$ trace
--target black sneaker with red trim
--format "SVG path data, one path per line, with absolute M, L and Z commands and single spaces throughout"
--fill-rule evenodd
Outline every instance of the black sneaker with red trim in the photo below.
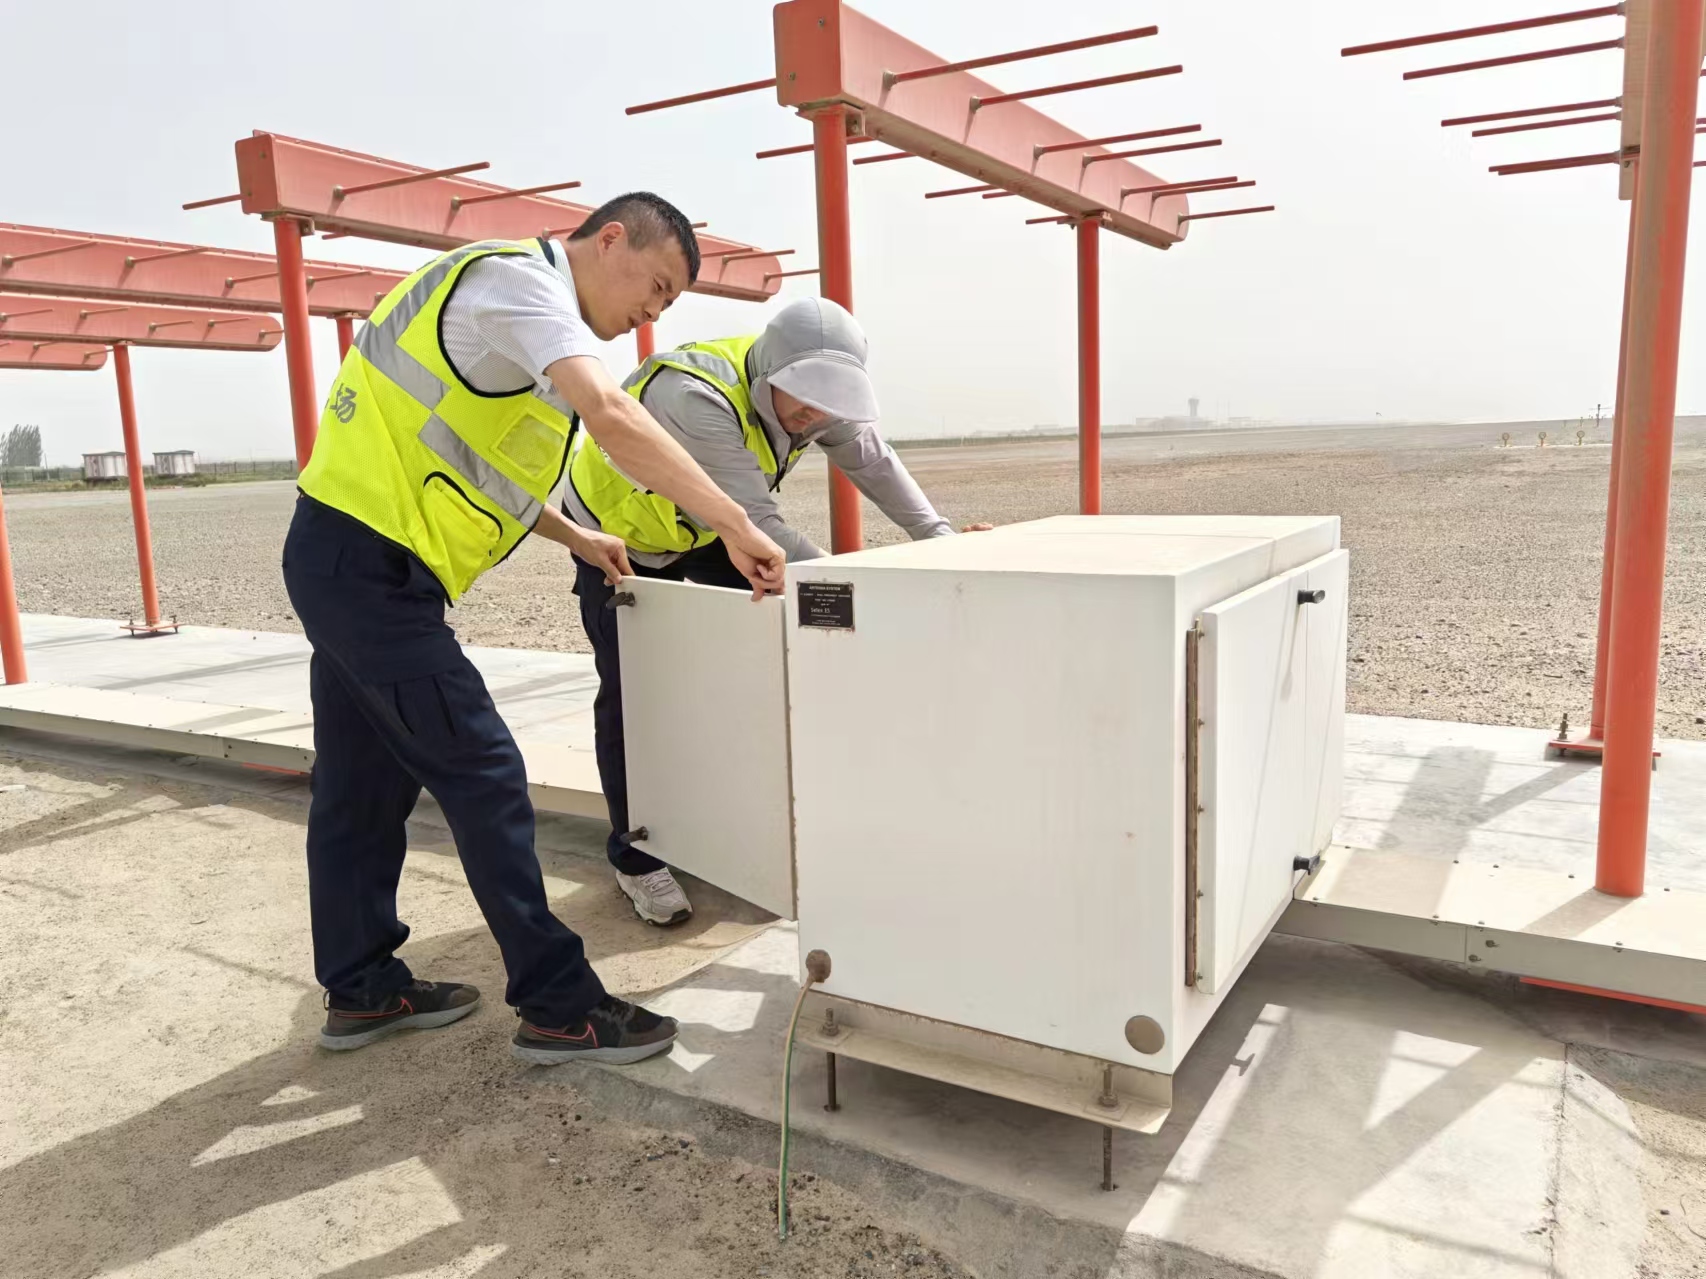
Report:
M 512 1056 L 534 1065 L 553 1065 L 570 1061 L 588 1061 L 627 1065 L 668 1050 L 678 1035 L 677 1021 L 608 995 L 582 1019 L 560 1027 L 540 1026 L 524 1018 L 512 1042 Z
M 412 981 L 377 1007 L 363 1007 L 326 995 L 327 1020 L 320 1034 L 320 1045 L 331 1050 L 350 1050 L 362 1047 L 393 1032 L 404 1029 L 427 1029 L 445 1026 L 474 1012 L 480 998 L 477 988 L 466 984 L 417 980 Z

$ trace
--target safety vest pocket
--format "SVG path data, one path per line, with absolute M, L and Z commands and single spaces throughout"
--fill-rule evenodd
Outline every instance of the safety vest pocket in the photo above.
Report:
M 569 433 L 531 415 L 524 415 L 500 437 L 496 445 L 496 451 L 530 476 L 547 484 L 553 483 L 560 469 Z
M 444 472 L 434 471 L 427 476 L 422 488 L 421 509 L 431 537 L 441 542 L 445 553 L 442 562 L 451 565 L 456 580 L 447 584 L 454 595 L 461 595 L 478 575 L 495 562 L 503 528 L 498 518 L 471 500 L 461 485 Z

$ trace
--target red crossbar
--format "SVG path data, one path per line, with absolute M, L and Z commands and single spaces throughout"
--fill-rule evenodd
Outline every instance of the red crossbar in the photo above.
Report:
M 1162 193 L 1193 188 L 1207 188 L 1231 184 L 1240 181 L 1236 175 L 1223 177 L 1147 185 L 1138 187 L 1122 188 L 1121 193 L 1122 199 L 1132 194 L 1147 193 Z
M 1474 130 L 1471 136 L 1476 137 L 1491 136 L 1608 121 L 1614 121 L 1621 118 L 1621 112 L 1614 111 L 1599 114 L 1556 120 L 1538 121 L 1521 124 Z
M 1182 64 L 1166 67 L 1139 71 L 997 95 L 985 98 L 972 97 L 972 110 L 1006 103 L 1084 90 L 1182 73 Z
M 775 78 L 764 79 L 642 104 L 626 108 L 625 113 L 631 115 L 643 113 L 776 87 L 777 82 Z
M 408 173 L 385 179 L 368 182 L 348 187 L 333 186 L 333 199 L 339 200 L 355 194 L 390 188 L 443 177 L 450 177 L 491 168 L 490 162 L 480 161 L 434 170 Z
M 1622 15 L 1623 9 L 1621 3 L 1590 9 L 1460 29 L 1420 36 L 1391 40 L 1341 49 L 1341 56 L 1353 56 L 1542 27 L 1578 21 Z
M 1514 110 L 1446 119 L 1441 121 L 1442 127 L 1449 127 L 1476 124 L 1539 115 L 1556 114 L 1580 110 L 1593 110 L 1618 107 L 1622 104 L 1620 98 L 1609 98 L 1561 105 Z
M 1154 200 L 1167 195 L 1183 195 L 1216 193 L 1229 190 L 1251 188 L 1258 184 L 1254 180 L 1234 181 L 1205 184 L 1176 184 L 1148 192 Z M 1138 193 L 1138 190 L 1122 193 L 1122 201 L 1130 194 Z
M 815 144 L 807 143 L 755 152 L 755 158 L 760 160 L 798 154 L 812 153 L 815 149 Z M 869 137 L 854 137 L 847 140 L 849 146 L 872 142 L 877 139 Z
M 1187 214 L 1183 215 L 1177 220 L 1181 223 L 1196 220 L 1226 217 L 1269 212 L 1275 210 L 1276 206 L 1256 206 L 1236 209 Z
M 1151 148 L 1112 153 L 1105 155 L 1084 157 L 1083 164 L 1087 168 L 1090 164 L 1122 159 L 1216 147 L 1223 145 L 1223 139 L 1213 139 L 1202 141 Z
M 581 180 L 573 180 L 466 197 L 456 196 L 451 198 L 451 208 L 455 210 L 465 206 L 577 188 L 582 185 Z
M 1622 38 L 1573 46 L 1556 48 L 1406 72 L 1402 79 L 1410 80 L 1504 66 L 1620 48 L 1623 44 Z
M 1621 152 L 1611 152 L 1518 163 L 1489 166 L 1489 171 L 1501 176 L 1505 176 L 1570 168 L 1619 163 L 1622 158 Z
M 891 85 L 952 73 L 974 70 L 985 67 L 1143 38 L 1158 34 L 1158 27 L 1152 25 L 1145 27 L 1029 48 L 1006 53 L 896 73 L 885 73 L 885 80 Z
M 1186 125 L 1087 139 L 1081 141 L 1034 146 L 1033 157 L 1070 150 L 1086 150 L 1092 147 L 1171 136 L 1201 131 L 1202 124 Z

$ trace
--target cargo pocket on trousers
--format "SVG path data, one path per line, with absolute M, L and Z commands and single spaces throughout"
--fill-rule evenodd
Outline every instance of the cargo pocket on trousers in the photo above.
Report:
M 442 543 L 455 580 L 447 585 L 459 596 L 482 571 L 494 563 L 503 528 L 497 518 L 474 502 L 454 479 L 442 472 L 435 471 L 428 475 L 423 485 L 422 506 L 430 530 Z

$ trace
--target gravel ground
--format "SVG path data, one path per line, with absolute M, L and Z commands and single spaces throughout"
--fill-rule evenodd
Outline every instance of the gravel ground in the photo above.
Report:
M 1608 449 L 1603 442 L 1538 448 L 1530 430 L 1512 431 L 1517 447 L 1498 447 L 1499 426 L 1249 432 L 1171 442 L 1142 437 L 1109 440 L 1105 460 L 1105 509 L 1111 513 L 1341 514 L 1353 560 L 1350 707 L 1359 712 L 1551 728 L 1566 711 L 1573 726 L 1585 725 L 1590 703 Z M 150 493 L 163 608 L 184 622 L 261 629 L 296 629 L 276 569 L 293 495 L 289 484 L 260 484 Z M 123 494 L 17 495 L 6 500 L 22 607 L 28 611 L 123 617 L 136 608 L 135 565 Z M 1706 420 L 1684 419 L 1676 447 L 1658 727 L 1663 736 L 1706 739 Z M 907 460 L 945 515 L 956 521 L 1014 522 L 1075 509 L 1074 445 L 1066 441 L 907 450 Z M 563 551 L 531 541 L 507 565 L 480 581 L 452 617 L 466 643 L 585 651 Z M 790 519 L 821 542 L 827 540 L 827 505 L 820 466 L 792 476 L 783 493 Z M 896 539 L 896 531 L 867 505 L 864 524 L 872 544 Z

